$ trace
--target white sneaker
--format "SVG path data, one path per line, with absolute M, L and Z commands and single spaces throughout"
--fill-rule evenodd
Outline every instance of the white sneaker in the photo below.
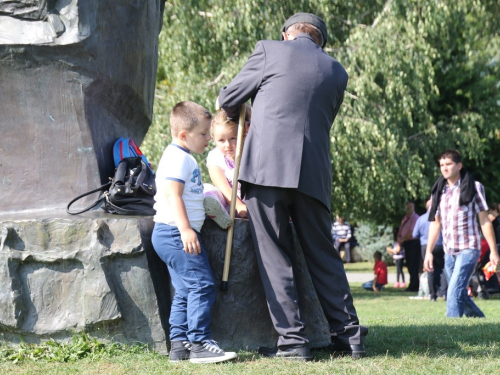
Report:
M 212 340 L 204 340 L 201 342 L 192 342 L 190 357 L 190 362 L 198 364 L 209 363 L 214 363 L 226 361 L 237 358 L 237 354 L 234 352 L 224 352 L 218 345 L 216 341 Z
M 204 199 L 204 206 L 206 215 L 217 223 L 222 229 L 228 229 L 231 225 L 231 218 L 226 210 L 216 198 L 212 196 L 206 196 Z

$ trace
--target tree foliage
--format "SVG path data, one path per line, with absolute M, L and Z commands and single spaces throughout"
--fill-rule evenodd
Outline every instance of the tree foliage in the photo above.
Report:
M 439 175 L 436 160 L 441 152 L 449 148 L 459 148 L 466 159 L 465 165 L 474 172 L 491 156 L 486 154 L 498 139 L 499 109 L 498 22 L 485 1 L 433 1 L 402 0 L 389 2 L 373 26 L 358 26 L 347 40 L 340 59 L 345 65 L 350 75 L 346 98 L 339 121 L 334 124 L 332 148 L 334 180 L 335 209 L 354 212 L 356 216 L 372 218 L 379 222 L 387 221 L 396 223 L 400 218 L 405 199 L 427 199 L 432 184 Z M 495 198 L 494 186 L 483 180 L 491 197 Z
M 430 187 L 439 174 L 435 158 L 446 148 L 459 148 L 465 159 L 465 164 L 485 186 L 488 200 L 500 200 L 500 174 L 495 172 L 500 166 L 499 93 L 500 31 L 499 6 L 496 0 L 398 0 L 344 1 L 320 0 L 316 1 L 294 0 L 277 1 L 259 0 L 249 2 L 241 0 L 191 1 L 170 1 L 166 3 L 163 29 L 160 36 L 158 77 L 154 121 L 142 147 L 155 165 L 169 140 L 168 112 L 180 100 L 193 100 L 214 111 L 214 101 L 221 87 L 229 82 L 242 67 L 259 39 L 279 39 L 281 24 L 292 14 L 299 11 L 317 13 L 327 24 L 330 39 L 325 50 L 344 65 L 350 77 L 343 106 L 332 128 L 332 144 L 331 148 L 333 180 L 332 211 L 348 217 L 382 223 L 397 223 L 403 213 L 404 201 L 410 198 L 424 201 L 429 195 Z M 200 166 L 204 165 L 204 155 L 200 155 Z

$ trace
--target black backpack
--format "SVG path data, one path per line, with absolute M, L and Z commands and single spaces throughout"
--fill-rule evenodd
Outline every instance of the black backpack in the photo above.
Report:
M 144 161 L 141 156 L 124 158 L 120 161 L 113 177 L 110 182 L 98 188 L 78 196 L 69 203 L 66 209 L 68 213 L 73 215 L 85 212 L 95 207 L 100 204 L 102 209 L 109 213 L 125 215 L 139 215 L 150 216 L 155 214 L 154 205 L 154 196 L 156 193 L 155 174 Z M 103 194 L 92 204 L 78 211 L 70 211 L 70 207 L 73 203 L 86 196 L 103 190 Z

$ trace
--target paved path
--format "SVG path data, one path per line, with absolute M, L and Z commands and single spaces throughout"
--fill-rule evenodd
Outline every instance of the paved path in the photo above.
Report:
M 365 282 L 371 280 L 373 280 L 374 275 L 371 273 L 364 272 L 346 271 L 347 278 L 349 282 Z M 389 285 L 393 285 L 396 281 L 396 274 L 394 273 L 389 273 L 388 276 L 388 281 Z M 405 279 L 410 276 L 406 275 L 405 274 Z M 408 283 L 408 280 L 404 280 L 407 281 Z

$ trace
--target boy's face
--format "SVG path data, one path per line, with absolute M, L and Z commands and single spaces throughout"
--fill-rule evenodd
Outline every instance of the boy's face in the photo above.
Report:
M 209 142 L 211 138 L 209 130 L 210 130 L 211 120 L 209 119 L 201 119 L 196 127 L 194 127 L 192 131 L 188 132 L 184 132 L 183 140 L 187 149 L 192 152 L 199 154 L 203 153 Z

